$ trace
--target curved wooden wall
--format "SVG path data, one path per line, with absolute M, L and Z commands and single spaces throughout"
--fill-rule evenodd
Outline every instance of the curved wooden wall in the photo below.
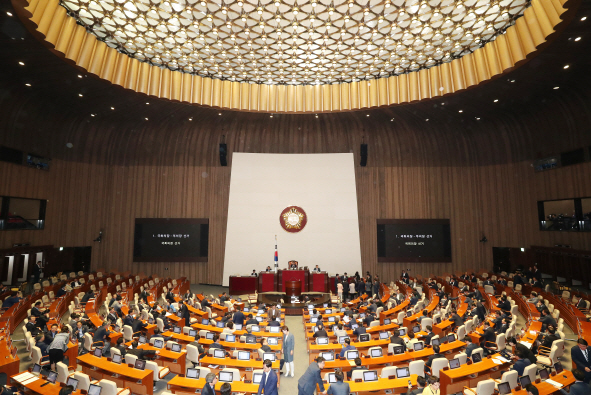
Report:
M 13 0 L 14 7 L 21 10 L 22 17 L 29 18 L 39 32 L 56 53 L 83 69 L 112 83 L 134 91 L 161 98 L 217 108 L 258 112 L 285 113 L 312 113 L 357 110 L 405 103 L 435 98 L 463 90 L 488 80 L 518 65 L 535 52 L 557 28 L 566 9 L 567 0 L 533 0 L 532 5 L 506 32 L 473 53 L 451 62 L 427 69 L 403 75 L 364 81 L 329 85 L 284 86 L 233 82 L 192 75 L 142 63 L 116 51 L 86 32 L 84 27 L 76 24 L 74 19 L 67 16 L 65 8 L 59 6 L 59 0 Z

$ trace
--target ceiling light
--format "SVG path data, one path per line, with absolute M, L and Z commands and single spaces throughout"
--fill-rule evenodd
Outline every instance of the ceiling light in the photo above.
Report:
M 495 103 L 499 101 L 500 100 L 496 99 L 494 101 Z
M 90 113 L 91 117 L 95 117 L 95 114 L 91 114 Z
M 567 69 L 571 66 L 567 65 L 566 65 L 562 68 Z
M 24 84 L 28 87 L 31 87 L 31 84 L 29 83 Z
M 576 42 L 581 40 L 581 37 L 577 37 L 577 39 L 576 37 L 574 41 Z
M 151 103 L 147 102 L 146 101 L 146 105 L 149 105 Z
M 480 120 L 480 118 L 478 117 L 476 117 L 476 120 Z
M 221 114 L 223 113 L 218 113 L 219 116 L 223 115 Z
M 194 119 L 191 117 L 190 116 L 189 121 L 192 121 Z
M 270 115 L 270 118 L 273 118 L 273 115 Z
M 588 18 L 585 16 L 581 18 L 581 21 L 584 21 Z
M 24 62 L 20 61 L 19 64 L 19 65 L 24 66 L 25 65 Z
M 463 110 L 459 110 L 459 113 L 463 113 Z
M 13 15 L 12 13 L 7 11 L 6 14 L 10 17 L 14 16 Z
M 428 122 L 430 120 L 428 118 L 424 120 Z
M 371 116 L 369 115 L 371 114 L 367 114 L 367 117 Z
M 559 86 L 557 86 L 552 89 L 556 90 L 559 89 Z
M 78 75 L 78 78 L 83 78 L 83 76 L 82 75 Z
M 516 81 L 514 80 L 509 81 L 512 83 L 513 83 Z
M 79 97 L 83 97 L 83 93 L 82 95 L 80 92 Z
M 394 120 L 394 118 L 392 118 L 391 121 L 392 123 Z
M 148 119 L 146 116 L 145 120 L 147 121 Z
M 112 109 L 110 110 L 115 110 L 115 108 L 113 107 L 109 107 Z

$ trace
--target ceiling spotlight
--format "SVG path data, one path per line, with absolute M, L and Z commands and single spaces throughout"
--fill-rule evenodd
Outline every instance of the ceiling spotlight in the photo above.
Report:
M 29 83 L 24 84 L 28 87 L 31 87 L 31 84 Z
M 478 117 L 476 117 L 476 120 L 480 120 L 480 118 Z
M 149 105 L 151 103 L 147 102 L 146 101 L 146 105 Z
M 392 123 L 394 120 L 394 118 L 392 118 L 391 121 Z
M 571 66 L 567 65 L 566 65 L 562 68 L 567 69 Z
M 83 76 L 82 75 L 78 75 L 78 78 L 83 78 Z
M 115 110 L 115 108 L 113 107 L 109 107 L 112 109 L 110 110 Z
M 559 86 L 557 86 L 552 89 L 556 90 L 559 89 Z
M 223 115 L 221 114 L 223 113 L 218 113 L 219 116 Z
M 80 92 L 79 97 L 83 97 L 83 93 L 82 95 Z
M 424 120 L 428 122 L 430 120 L 428 118 Z
M 73 144 L 69 142 L 69 143 L 66 144 L 66 147 L 69 148 L 73 148 Z
M 25 65 L 24 62 L 20 61 L 19 64 L 19 65 L 24 66 Z
M 91 117 L 95 117 L 95 114 L 91 114 L 90 113 Z
M 367 114 L 367 117 L 371 116 L 369 115 L 371 114 Z
M 459 113 L 463 113 L 463 110 L 459 110 Z
M 270 118 L 273 118 L 273 115 L 270 115 Z
M 585 21 L 587 19 L 586 15 L 585 17 L 583 17 L 582 16 L 581 21 Z
M 513 83 L 516 81 L 514 80 L 509 81 L 512 83 Z
M 577 39 L 576 37 L 574 41 L 576 42 L 581 40 L 581 37 L 577 37 Z
M 315 118 L 318 118 L 319 117 L 317 113 L 315 116 Z
M 500 100 L 496 99 L 494 101 L 495 103 L 499 101 Z
M 7 11 L 6 14 L 10 17 L 14 16 L 13 15 L 12 13 Z
M 145 120 L 147 121 L 148 119 L 146 116 Z
M 194 119 L 191 117 L 190 116 L 189 121 L 192 121 Z

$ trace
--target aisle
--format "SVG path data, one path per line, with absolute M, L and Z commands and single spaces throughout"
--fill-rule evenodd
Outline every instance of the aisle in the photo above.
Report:
M 294 354 L 295 375 L 292 379 L 291 375 L 290 377 L 281 376 L 279 393 L 280 395 L 297 394 L 297 381 L 303 374 L 309 365 L 309 355 L 307 352 L 307 347 L 304 335 L 304 327 L 302 321 L 302 316 L 286 316 L 285 321 L 290 331 L 294 336 L 295 341 Z

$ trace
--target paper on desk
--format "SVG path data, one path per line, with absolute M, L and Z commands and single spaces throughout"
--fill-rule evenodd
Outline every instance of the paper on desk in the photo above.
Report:
M 532 344 L 528 342 L 522 341 L 518 342 L 526 346 L 528 349 L 531 348 Z
M 355 366 L 355 364 L 354 360 L 348 360 L 348 361 L 350 365 L 351 366 Z
M 173 315 L 172 313 L 168 312 L 166 312 L 165 317 L 167 317 Z
M 19 382 L 29 379 L 32 377 L 36 377 L 31 373 L 27 371 L 25 372 L 13 377 L 13 379 Z
M 39 378 L 37 377 L 34 377 L 30 378 L 22 382 L 21 383 L 21 384 L 25 385 L 33 382 L 39 380 Z
M 501 356 L 497 356 L 496 359 L 497 359 L 503 362 L 503 363 L 507 363 L 511 361 Z
M 207 366 L 210 368 L 211 368 L 215 369 L 219 367 L 219 365 L 213 365 L 211 364 Z
M 529 333 L 532 335 L 536 335 L 538 333 L 535 331 L 531 331 L 530 329 Z
M 500 365 L 504 363 L 498 359 L 494 358 L 492 360 L 495 364 Z
M 557 388 L 559 388 L 563 387 L 563 385 L 559 383 L 549 379 L 545 380 L 546 383 L 548 383 Z

